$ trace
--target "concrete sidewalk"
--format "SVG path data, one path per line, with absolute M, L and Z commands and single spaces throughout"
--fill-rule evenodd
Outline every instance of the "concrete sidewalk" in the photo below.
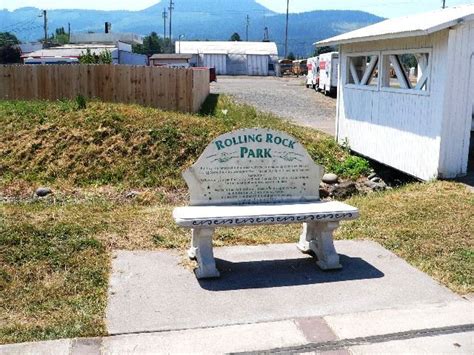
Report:
M 474 354 L 474 332 L 473 305 L 468 301 L 457 301 L 446 304 L 429 305 L 401 310 L 393 309 L 319 317 L 312 317 L 266 322 L 206 328 L 121 335 L 89 339 L 72 339 L 44 342 L 0 346 L 0 354 L 121 354 L 125 353 L 142 354 L 173 353 L 292 353 L 365 354 L 407 353 L 412 354 Z
M 0 347 L 0 354 L 115 354 L 128 353 L 141 354 L 164 353 L 324 353 L 333 354 L 430 353 L 474 353 L 474 305 L 471 301 L 453 293 L 376 243 L 364 241 L 336 241 L 336 247 L 341 256 L 343 270 L 332 272 L 321 272 L 315 265 L 314 259 L 298 252 L 293 244 L 216 248 L 215 253 L 222 278 L 213 280 L 197 280 L 191 271 L 182 265 L 182 255 L 172 251 L 160 252 L 118 252 L 114 259 L 106 321 L 110 336 L 90 339 L 69 339 L 47 342 L 7 345 Z

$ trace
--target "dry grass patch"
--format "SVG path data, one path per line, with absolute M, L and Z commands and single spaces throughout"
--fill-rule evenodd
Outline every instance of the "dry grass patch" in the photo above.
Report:
M 345 223 L 338 233 L 339 237 L 346 239 L 370 239 L 378 242 L 404 259 L 414 266 L 427 273 L 456 292 L 463 294 L 474 292 L 474 196 L 464 185 L 451 182 L 436 182 L 421 184 L 412 184 L 390 192 L 352 198 L 347 203 L 357 206 L 361 212 L 361 219 Z

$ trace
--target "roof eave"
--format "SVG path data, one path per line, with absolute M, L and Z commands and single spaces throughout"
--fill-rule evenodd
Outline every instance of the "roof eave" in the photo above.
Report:
M 329 39 L 313 43 L 317 47 L 330 46 L 353 43 L 357 43 L 373 41 L 390 39 L 407 38 L 409 37 L 426 36 L 446 29 L 461 24 L 462 22 L 474 20 L 474 15 L 469 15 L 430 28 L 425 30 L 421 30 L 406 32 L 402 32 L 372 36 L 362 37 L 358 38 L 344 39 L 339 40 L 335 39 L 333 40 Z

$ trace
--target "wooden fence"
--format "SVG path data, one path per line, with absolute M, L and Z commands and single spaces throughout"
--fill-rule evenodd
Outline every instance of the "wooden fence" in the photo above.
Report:
M 0 69 L 0 99 L 26 100 L 33 99 L 54 100 L 67 98 L 74 99 L 78 94 L 88 98 L 96 98 L 108 102 L 133 103 L 169 110 L 175 110 L 185 112 L 197 112 L 209 94 L 209 69 L 186 69 L 138 66 L 116 65 L 2 65 Z

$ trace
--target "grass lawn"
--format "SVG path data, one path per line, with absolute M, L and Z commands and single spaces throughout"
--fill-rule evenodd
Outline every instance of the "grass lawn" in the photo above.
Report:
M 112 249 L 152 249 L 174 248 L 183 250 L 189 243 L 189 232 L 174 225 L 171 216 L 173 206 L 186 204 L 185 186 L 179 175 L 180 171 L 193 162 L 211 139 L 221 133 L 241 127 L 262 126 L 285 130 L 303 141 L 314 158 L 325 166 L 348 176 L 366 173 L 367 165 L 334 144 L 330 138 L 317 132 L 283 123 L 271 115 L 260 113 L 246 106 L 236 105 L 226 98 L 220 98 L 216 105 L 200 116 L 169 113 L 135 106 L 89 103 L 86 110 L 76 111 L 73 102 L 45 103 L 41 102 L 24 103 L 0 102 L 0 196 L 4 196 L 0 207 L 0 342 L 4 343 L 68 337 L 104 335 L 106 331 L 104 321 Z M 375 240 L 460 294 L 473 292 L 474 258 L 474 195 L 462 185 L 449 182 L 432 182 L 424 184 L 413 184 L 386 192 L 354 197 L 347 202 L 361 208 L 360 220 L 343 223 L 337 238 Z M 218 229 L 215 241 L 216 246 L 227 245 L 296 242 L 301 228 L 295 225 L 236 229 Z M 51 186 L 56 194 L 40 200 L 31 198 L 34 189 L 43 183 Z M 127 198 L 126 193 L 133 189 L 140 192 L 136 198 Z M 222 110 L 229 109 L 226 116 Z

